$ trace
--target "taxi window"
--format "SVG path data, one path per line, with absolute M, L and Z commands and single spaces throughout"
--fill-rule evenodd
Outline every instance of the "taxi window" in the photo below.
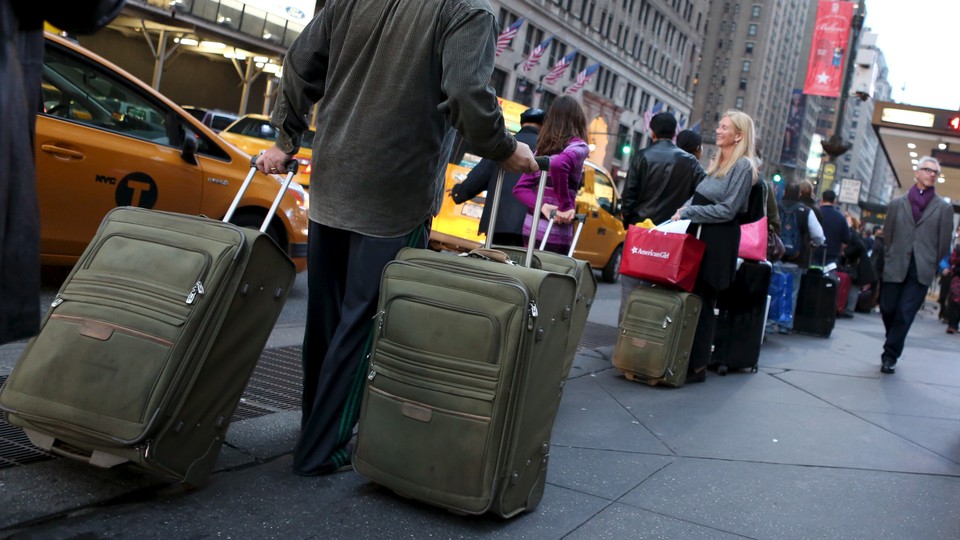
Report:
M 142 94 L 126 84 L 118 77 L 95 65 L 81 60 L 54 46 L 48 45 L 45 49 L 43 73 L 43 100 L 41 113 L 48 115 L 164 145 L 170 145 L 166 110 L 147 100 Z
M 611 214 L 616 215 L 615 205 L 616 201 L 615 189 L 611 179 L 599 171 L 594 170 L 594 194 L 599 205 L 606 211 Z

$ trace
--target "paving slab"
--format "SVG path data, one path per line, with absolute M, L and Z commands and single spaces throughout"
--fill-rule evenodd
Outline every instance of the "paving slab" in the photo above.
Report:
M 598 384 L 596 376 L 586 376 L 567 381 L 552 433 L 552 445 L 583 448 L 664 454 L 672 453 L 648 429 L 641 424 L 630 410 L 624 407 L 612 397 Z
M 898 474 L 873 471 L 690 459 L 678 459 L 618 501 L 649 511 L 753 538 L 775 539 L 820 538 L 865 539 L 956 539 L 960 534 L 960 478 L 913 474 Z
M 107 538 L 135 536 L 139 538 L 173 538 L 196 537 L 196 531 L 203 531 L 205 537 L 275 539 L 311 538 L 336 539 L 377 538 L 561 538 L 609 505 L 610 501 L 548 484 L 542 503 L 535 511 L 507 520 L 491 516 L 460 516 L 400 497 L 371 483 L 354 473 L 342 473 L 325 477 L 307 478 L 290 475 L 290 457 L 284 457 L 258 467 L 215 476 L 215 481 L 201 491 L 189 493 L 165 490 L 146 500 L 115 504 L 92 513 L 79 512 L 52 523 L 31 528 L 24 538 Z
M 590 540 L 599 539 L 622 540 L 628 538 L 659 539 L 671 540 L 676 539 L 708 539 L 712 540 L 739 539 L 746 537 L 709 526 L 698 524 L 627 505 L 617 503 L 612 505 L 565 538 L 572 540 Z
M 548 482 L 558 486 L 585 493 L 613 501 L 630 491 L 659 470 L 672 462 L 674 458 L 660 455 L 630 452 L 565 447 L 552 444 L 548 474 Z

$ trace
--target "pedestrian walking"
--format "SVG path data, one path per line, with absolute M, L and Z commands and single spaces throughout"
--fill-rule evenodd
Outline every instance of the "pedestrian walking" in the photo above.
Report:
M 491 234 L 490 223 L 490 214 L 492 210 L 494 197 L 499 199 L 497 222 L 492 230 L 494 244 L 505 246 L 524 246 L 523 225 L 527 213 L 526 208 L 512 193 L 514 187 L 520 177 L 520 173 L 504 173 L 501 192 L 497 192 L 496 185 L 498 176 L 501 169 L 496 161 L 484 158 L 472 169 L 465 180 L 452 188 L 450 195 L 455 203 L 461 204 L 486 191 L 486 200 L 491 202 L 484 204 L 480 219 L 478 234 Z M 538 136 L 545 117 L 545 112 L 538 108 L 529 108 L 520 115 L 521 128 L 516 135 L 516 139 L 532 148 L 536 147 Z
M 285 58 L 282 80 L 271 122 L 278 130 L 277 143 L 257 158 L 259 171 L 279 174 L 299 148 L 312 105 L 318 103 L 313 151 L 308 256 L 308 304 L 303 350 L 304 376 L 301 433 L 294 450 L 293 471 L 300 475 L 328 474 L 350 463 L 352 430 L 356 423 L 366 371 L 366 355 L 382 270 L 403 246 L 426 247 L 430 222 L 443 198 L 442 144 L 451 124 L 463 135 L 478 155 L 497 161 L 508 172 L 534 172 L 537 168 L 530 148 L 507 133 L 494 90 L 487 85 L 493 72 L 497 34 L 496 18 L 488 2 L 471 1 L 329 0 L 291 46 Z
M 906 194 L 893 200 L 890 204 L 883 228 L 886 249 L 880 298 L 880 309 L 886 333 L 881 360 L 881 372 L 892 374 L 903 351 L 906 336 L 935 276 L 939 259 L 949 250 L 953 225 L 953 207 L 935 193 L 936 180 L 940 173 L 940 165 L 936 159 L 926 156 L 919 159 L 915 176 L 916 182 Z
M 566 255 L 569 251 L 573 240 L 573 222 L 576 211 L 576 196 L 583 181 L 583 164 L 589 154 L 589 148 L 586 142 L 587 132 L 586 114 L 573 96 L 561 96 L 552 103 L 537 142 L 536 155 L 551 157 L 548 178 L 549 189 L 545 189 L 541 207 L 535 208 L 540 177 L 539 173 L 522 175 L 514 187 L 513 193 L 528 209 L 523 226 L 523 235 L 539 244 L 545 234 L 548 220 L 553 219 L 554 223 L 546 243 L 546 250 Z M 532 233 L 532 212 L 541 212 L 544 219 L 538 221 L 538 230 Z
M 706 381 L 706 368 L 710 361 L 715 325 L 715 306 L 718 292 L 728 287 L 734 278 L 740 241 L 740 225 L 737 215 L 746 211 L 750 190 L 758 179 L 754 124 L 749 115 L 737 110 L 728 110 L 721 119 L 716 130 L 716 142 L 719 152 L 706 172 L 706 178 L 698 184 L 692 197 L 676 210 L 671 219 L 688 219 L 692 220 L 691 233 L 700 228 L 700 239 L 704 241 L 706 247 L 695 284 L 692 292 L 701 298 L 702 304 L 692 346 L 686 384 Z

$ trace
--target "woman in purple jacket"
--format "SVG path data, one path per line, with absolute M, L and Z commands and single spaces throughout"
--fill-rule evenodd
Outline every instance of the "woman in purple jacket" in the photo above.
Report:
M 548 111 L 537 142 L 536 155 L 547 155 L 551 157 L 548 181 L 540 211 L 545 218 L 540 220 L 536 236 L 537 246 L 542 240 L 551 211 L 555 211 L 554 224 L 546 245 L 546 250 L 567 255 L 572 243 L 576 196 L 582 182 L 583 164 L 590 151 L 586 143 L 587 125 L 586 116 L 580 104 L 571 96 L 561 96 L 552 103 Z M 519 179 L 513 191 L 516 197 L 528 207 L 529 211 L 524 223 L 523 233 L 529 239 L 532 221 L 532 213 L 535 209 L 539 174 L 527 173 Z

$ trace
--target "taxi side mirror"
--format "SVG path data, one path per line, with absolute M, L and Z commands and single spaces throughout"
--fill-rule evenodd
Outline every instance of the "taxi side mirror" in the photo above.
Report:
M 196 156 L 198 148 L 198 142 L 195 134 L 187 130 L 184 135 L 184 136 L 180 154 L 181 158 L 186 162 L 192 165 L 199 165 Z

